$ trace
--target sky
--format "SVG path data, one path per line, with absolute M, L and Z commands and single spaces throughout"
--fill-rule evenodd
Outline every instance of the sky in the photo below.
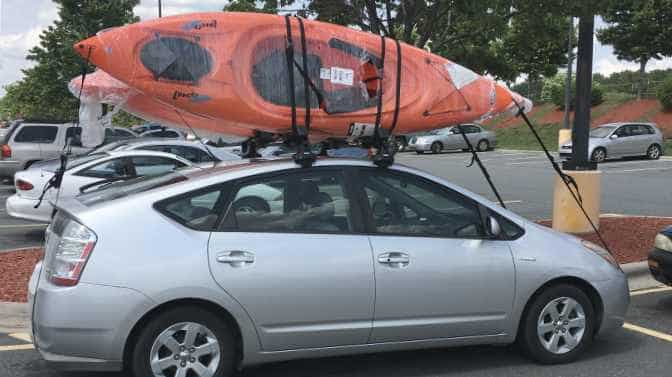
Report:
M 21 69 L 30 67 L 31 63 L 25 59 L 28 50 L 39 43 L 39 36 L 42 30 L 51 24 L 57 17 L 57 7 L 51 0 L 0 0 L 0 97 L 4 94 L 3 86 L 22 78 Z M 614 56 L 612 48 L 601 44 L 595 39 L 594 54 L 594 71 L 607 75 L 616 72 L 626 70 L 638 70 L 638 64 L 619 60 Z M 202 11 L 221 11 L 227 0 L 163 0 L 163 16 Z M 141 0 L 140 4 L 133 11 L 142 19 L 156 18 L 158 14 L 157 9 L 158 0 Z M 647 70 L 672 68 L 672 58 L 668 58 L 658 61 L 650 61 Z M 598 18 L 596 28 L 604 27 L 604 23 Z

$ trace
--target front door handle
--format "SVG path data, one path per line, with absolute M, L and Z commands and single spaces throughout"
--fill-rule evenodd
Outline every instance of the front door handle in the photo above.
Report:
M 408 265 L 410 261 L 409 255 L 405 253 L 395 252 L 388 253 L 379 254 L 377 259 L 380 264 L 384 264 L 396 268 L 404 267 Z
M 255 260 L 254 254 L 249 252 L 243 251 L 234 250 L 232 251 L 226 251 L 218 253 L 216 257 L 217 262 L 229 264 L 233 267 L 240 267 L 244 266 L 248 264 L 252 264 Z

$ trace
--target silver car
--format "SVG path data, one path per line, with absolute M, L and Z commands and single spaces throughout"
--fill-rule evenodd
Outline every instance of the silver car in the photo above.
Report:
M 588 156 L 591 161 L 600 163 L 608 159 L 617 158 L 643 156 L 653 160 L 658 159 L 663 155 L 663 136 L 660 130 L 652 123 L 610 123 L 593 128 L 590 132 Z M 561 145 L 560 150 L 560 156 L 564 158 L 571 158 L 572 154 L 572 142 Z
M 468 147 L 463 138 L 459 129 L 455 126 L 448 127 L 431 131 L 424 135 L 416 136 L 412 136 L 408 143 L 408 150 L 414 150 L 419 154 L 429 151 L 436 154 L 444 150 L 466 150 Z M 496 146 L 496 138 L 495 133 L 484 129 L 480 125 L 474 124 L 461 125 L 461 126 L 470 142 L 476 150 L 483 152 L 491 149 Z
M 280 360 L 435 347 L 518 342 L 529 357 L 543 363 L 571 362 L 585 351 L 595 336 L 621 328 L 629 302 L 628 280 L 613 258 L 598 246 L 527 221 L 477 195 L 427 173 L 397 164 L 383 170 L 367 160 L 319 159 L 312 168 L 299 168 L 292 160 L 244 161 L 204 170 L 178 171 L 164 176 L 127 183 L 62 202 L 61 209 L 47 231 L 45 260 L 36 267 L 29 286 L 34 344 L 45 359 L 66 368 L 126 370 L 136 376 L 230 376 L 234 368 Z
M 16 172 L 24 169 L 39 161 L 57 158 L 65 148 L 67 134 L 78 126 L 68 123 L 62 124 L 17 122 L 8 129 L 0 143 L 0 178 L 12 178 Z M 92 149 L 73 144 L 71 151 L 75 154 L 80 154 L 88 152 Z

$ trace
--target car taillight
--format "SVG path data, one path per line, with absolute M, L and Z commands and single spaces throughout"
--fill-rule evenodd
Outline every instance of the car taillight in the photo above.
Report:
M 4 144 L 0 146 L 0 148 L 1 156 L 4 158 L 11 158 L 12 153 L 11 150 L 10 146 L 6 144 Z
M 48 278 L 53 284 L 63 286 L 74 286 L 78 284 L 84 268 L 89 258 L 97 240 L 95 233 L 85 226 L 69 218 L 61 217 L 58 219 L 54 219 L 47 232 L 46 248 L 47 258 L 47 265 L 46 269 Z
M 17 179 L 15 183 L 15 185 L 18 190 L 25 191 L 29 191 L 33 189 L 35 187 L 29 182 L 21 179 Z

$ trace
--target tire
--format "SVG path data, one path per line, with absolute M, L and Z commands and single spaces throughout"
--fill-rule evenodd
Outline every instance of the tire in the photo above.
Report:
M 587 295 L 581 289 L 572 285 L 562 284 L 549 287 L 532 299 L 525 311 L 521 320 L 517 343 L 525 354 L 532 359 L 543 364 L 557 364 L 571 362 L 581 355 L 586 348 L 592 343 L 596 320 L 593 306 Z M 576 305 L 568 312 L 564 312 L 565 308 L 570 308 L 565 303 Z M 554 306 L 556 310 L 556 315 L 552 315 Z M 544 326 L 537 325 L 543 321 Z M 548 343 L 544 346 L 542 339 Z
M 207 373 L 203 373 L 199 376 L 226 377 L 233 375 L 236 359 L 236 351 L 234 339 L 231 329 L 216 315 L 204 309 L 195 306 L 170 309 L 151 319 L 141 331 L 129 355 L 128 368 L 134 377 L 152 377 L 163 374 L 163 371 L 169 371 L 167 375 L 175 374 L 178 368 L 184 368 L 191 371 L 190 375 L 198 375 L 190 366 L 196 367 L 203 366 Z M 188 328 L 195 326 L 201 326 L 195 333 L 195 338 L 192 342 L 187 338 Z M 154 363 L 155 373 L 151 361 L 154 357 L 167 360 L 161 365 Z M 212 348 L 204 350 L 202 355 L 198 355 L 198 347 L 202 347 L 209 343 Z M 168 339 L 174 345 L 175 353 L 166 345 Z
M 661 147 L 657 144 L 652 144 L 647 150 L 647 155 L 646 153 L 647 158 L 653 160 L 659 160 L 662 154 L 662 150 Z
M 607 152 L 605 148 L 599 147 L 594 150 L 591 154 L 591 161 L 598 163 L 602 163 L 602 162 L 606 161 L 607 156 Z
M 433 154 L 437 154 L 441 152 L 443 148 L 443 145 L 439 142 L 438 141 L 432 143 L 430 148 Z
M 476 149 L 480 152 L 484 152 L 490 149 L 490 144 L 488 140 L 486 139 L 481 139 L 477 144 Z

